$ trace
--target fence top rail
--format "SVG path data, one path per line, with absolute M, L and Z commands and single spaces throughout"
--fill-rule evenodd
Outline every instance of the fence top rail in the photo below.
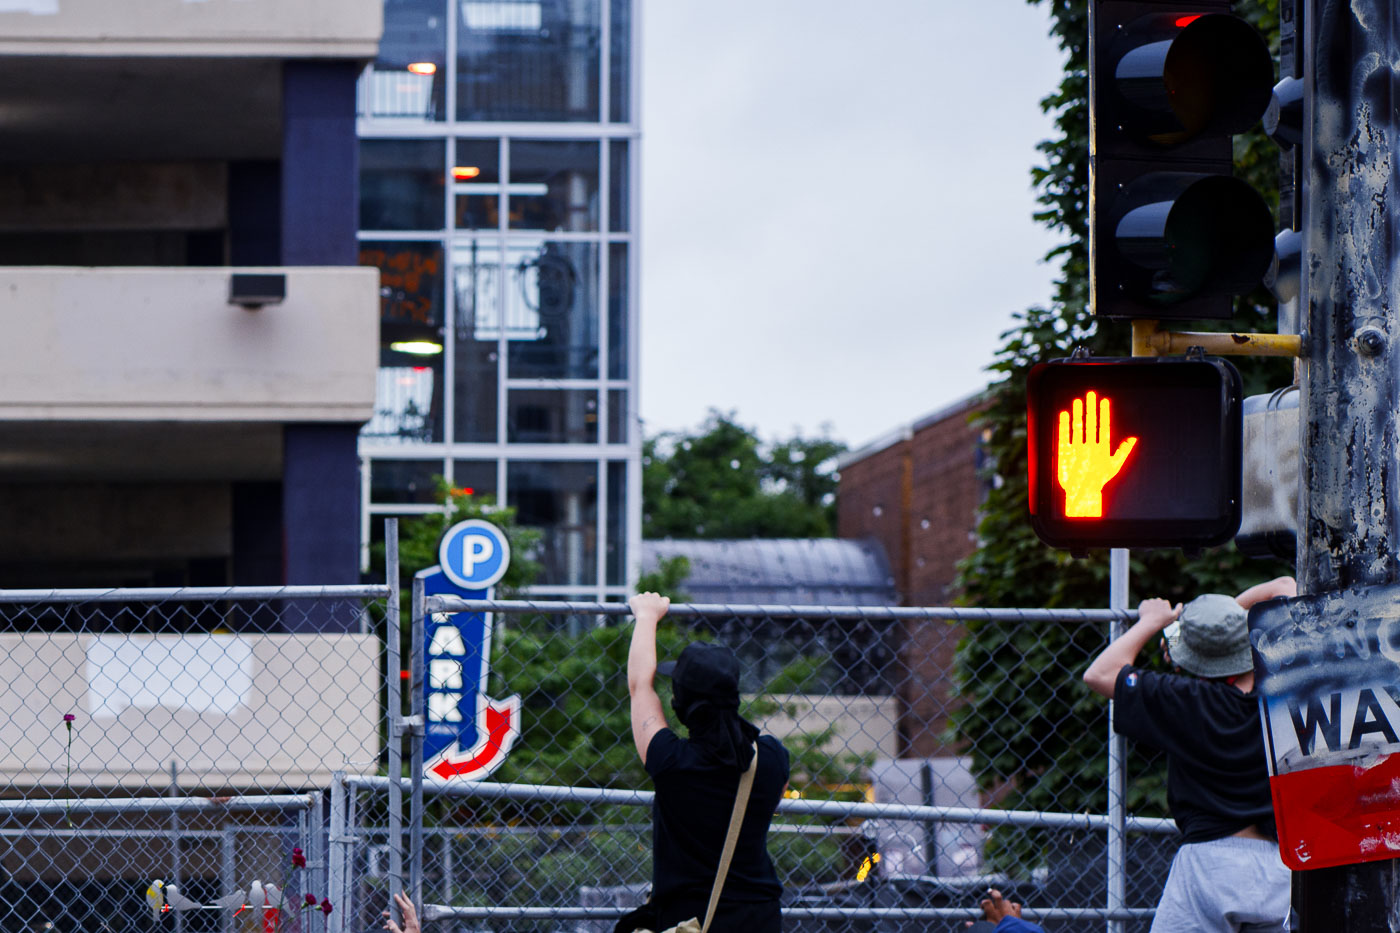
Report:
M 863 802 L 784 798 L 778 805 L 778 813 L 818 815 L 839 818 L 897 819 L 919 821 L 1017 825 L 1072 829 L 1108 829 L 1111 822 L 1107 816 L 1094 814 Z M 451 797 L 548 801 L 636 806 L 650 806 L 654 796 L 652 791 L 453 780 L 425 780 L 422 785 L 424 792 Z M 1165 818 L 1127 817 L 1127 830 L 1159 834 L 1174 834 L 1178 831 L 1174 822 Z M 350 787 L 377 790 L 389 789 L 391 782 L 387 776 L 354 775 L 344 778 Z M 401 778 L 401 787 L 411 788 L 411 778 Z
M 431 922 L 446 919 L 472 919 L 563 920 L 594 920 L 615 919 L 627 912 L 627 907 L 585 907 L 467 906 L 424 904 L 424 920 Z M 916 920 L 963 920 L 982 919 L 981 910 L 965 907 L 920 908 L 916 907 L 812 907 L 788 906 L 781 909 L 783 917 L 794 919 L 861 920 L 897 919 Z M 1025 917 L 1038 920 L 1121 920 L 1150 919 L 1155 913 L 1155 908 L 1026 908 L 1022 911 Z
M 1119 611 L 1107 609 L 1071 609 L 848 606 L 727 604 L 673 604 L 668 611 L 669 616 L 702 617 L 830 618 L 841 620 L 902 620 L 1086 622 L 1130 621 L 1136 618 L 1136 611 Z M 430 612 L 473 612 L 631 615 L 626 603 L 569 601 L 467 599 L 454 596 L 434 595 L 425 598 L 425 608 Z
M 317 585 L 148 588 L 36 589 L 0 589 L 0 604 L 43 603 L 133 602 L 255 600 L 260 601 L 279 599 L 381 599 L 391 596 L 391 587 L 386 584 Z
M 193 812 L 215 810 L 277 811 L 281 810 L 314 809 L 320 802 L 319 791 L 299 794 L 270 794 L 258 795 L 161 797 L 12 799 L 0 800 L 0 817 L 81 813 L 85 814 Z

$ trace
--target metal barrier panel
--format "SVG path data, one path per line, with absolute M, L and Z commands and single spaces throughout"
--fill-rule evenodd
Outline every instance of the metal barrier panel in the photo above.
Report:
M 730 644 L 743 662 L 744 714 L 784 742 L 792 757 L 791 789 L 773 822 L 769 848 L 784 888 L 787 931 L 891 931 L 952 929 L 974 916 L 979 894 L 994 885 L 1027 905 L 1026 915 L 1052 919 L 1054 930 L 1146 929 L 1177 840 L 1171 821 L 1108 814 L 1108 705 L 1090 694 L 1079 679 L 1087 658 L 1107 644 L 1108 623 L 1128 617 L 1123 611 L 986 610 L 676 605 L 660 633 L 659 658 L 673 658 L 692 639 Z M 504 764 L 484 782 L 444 781 L 407 770 L 403 782 L 350 778 L 346 894 L 357 906 L 345 929 L 368 929 L 397 887 L 419 891 L 437 930 L 589 933 L 611 930 L 612 918 L 643 900 L 651 874 L 649 783 L 632 743 L 625 669 L 631 627 L 624 604 L 479 601 L 427 596 L 416 610 L 413 690 L 431 680 L 421 617 L 464 611 L 490 612 L 494 629 L 485 694 L 496 700 L 520 696 L 521 732 Z M 1030 738 L 997 748 L 996 700 L 1037 685 L 1048 691 Z M 975 751 L 955 733 L 972 690 L 981 689 L 980 716 L 993 716 Z M 423 801 L 410 809 L 407 825 L 391 832 L 386 806 L 390 788 Z M 1099 752 L 1084 760 L 1042 762 L 1072 738 L 1088 735 Z M 1130 813 L 1135 779 L 1160 780 L 1159 763 L 1137 761 L 1129 751 L 1127 795 Z M 1055 645 L 1052 664 L 1027 671 L 1023 651 Z M 953 651 L 970 627 L 995 633 L 975 650 Z M 404 876 L 393 871 L 395 850 L 404 852 Z M 433 730 L 435 709 L 428 703 L 426 729 Z M 416 746 L 424 729 L 404 730 Z M 1108 838 L 1123 848 L 1109 859 Z M 657 683 L 669 713 L 667 684 Z
M 391 586 L 0 591 L 0 914 L 0 929 L 132 933 L 162 929 L 188 933 L 266 929 L 321 931 L 326 919 L 325 791 L 335 771 L 375 769 L 383 746 L 383 647 L 378 622 L 394 592 Z

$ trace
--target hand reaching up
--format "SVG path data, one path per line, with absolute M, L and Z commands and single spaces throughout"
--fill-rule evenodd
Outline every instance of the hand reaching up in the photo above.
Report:
M 393 933 L 421 933 L 421 927 L 412 901 L 402 893 L 395 893 L 394 898 L 395 903 L 398 907 L 403 920 L 403 928 L 394 922 L 390 911 L 385 911 L 384 915 L 386 919 L 384 929 Z

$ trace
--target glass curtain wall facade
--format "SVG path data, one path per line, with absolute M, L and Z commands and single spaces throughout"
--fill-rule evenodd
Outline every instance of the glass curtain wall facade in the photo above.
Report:
M 637 407 L 637 168 L 639 131 L 634 100 L 636 0 L 387 0 L 380 55 L 359 79 L 360 263 L 381 269 L 381 340 L 375 415 L 360 434 L 364 500 L 363 555 L 382 534 L 382 518 L 431 512 L 434 476 L 516 507 L 519 521 L 543 531 L 536 595 L 600 600 L 623 599 L 640 549 L 640 447 Z

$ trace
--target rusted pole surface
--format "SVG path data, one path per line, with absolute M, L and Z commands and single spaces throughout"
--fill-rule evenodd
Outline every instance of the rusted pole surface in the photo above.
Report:
M 1297 571 L 1301 595 L 1400 581 L 1397 546 L 1400 536 L 1397 446 L 1397 364 L 1400 360 L 1400 330 L 1397 326 L 1397 147 L 1400 143 L 1396 64 L 1400 59 L 1396 5 L 1390 0 L 1301 0 L 1306 6 L 1303 27 L 1305 98 L 1303 154 L 1303 313 L 1305 360 L 1302 366 L 1302 474 Z M 1304 932 L 1397 930 L 1397 864 L 1392 860 L 1297 873 L 1294 896 Z

